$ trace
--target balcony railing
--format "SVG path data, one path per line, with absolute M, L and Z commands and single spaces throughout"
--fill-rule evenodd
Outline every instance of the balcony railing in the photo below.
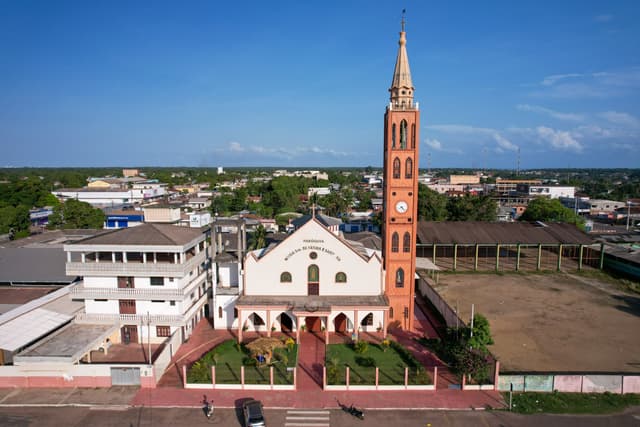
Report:
M 197 288 L 206 277 L 206 272 L 203 272 L 194 280 L 184 287 L 179 289 L 155 288 L 117 288 L 95 287 L 86 287 L 82 284 L 78 284 L 70 290 L 72 297 L 78 299 L 105 299 L 118 300 L 122 299 L 137 300 L 183 300 L 192 292 Z
M 93 314 L 81 313 L 76 315 L 75 322 L 81 324 L 118 324 L 123 325 L 128 324 L 133 325 L 146 324 L 150 320 L 152 325 L 158 325 L 159 324 L 173 326 L 183 326 L 186 316 L 176 315 L 152 314 L 148 316 L 145 314 Z
M 80 262 L 66 262 L 66 274 L 70 276 L 86 276 L 84 275 L 97 276 L 101 275 L 108 276 L 133 276 L 138 275 L 161 276 L 182 277 L 205 261 L 206 257 L 206 251 L 202 251 L 194 256 L 183 264 L 163 263 L 157 263 L 149 262 L 145 263 L 131 262 L 114 262 L 104 261 L 100 262 L 90 261 L 84 263 Z

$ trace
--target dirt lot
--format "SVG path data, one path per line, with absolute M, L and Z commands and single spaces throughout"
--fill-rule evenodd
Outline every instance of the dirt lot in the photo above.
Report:
M 548 372 L 555 371 L 640 372 L 640 295 L 621 292 L 609 279 L 595 275 L 576 275 L 564 273 L 551 274 L 442 274 L 436 289 L 452 307 L 458 306 L 460 317 L 465 320 L 470 318 L 471 304 L 475 304 L 476 313 L 482 313 L 489 319 L 495 343 L 491 349 L 501 362 L 501 371 L 529 371 Z

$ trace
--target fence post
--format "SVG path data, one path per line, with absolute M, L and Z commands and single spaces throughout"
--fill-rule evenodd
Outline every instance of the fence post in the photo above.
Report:
M 186 365 L 183 365 L 182 368 L 183 386 L 185 388 L 186 388 L 187 380 Z
M 433 382 L 434 388 L 434 392 L 437 388 L 438 376 L 438 367 L 436 366 L 434 366 Z
M 408 367 L 405 367 L 404 384 L 406 390 L 408 386 Z
M 500 244 L 497 244 L 496 247 L 496 252 L 495 269 L 497 271 L 499 271 L 499 267 L 500 251 Z
M 558 251 L 557 270 L 557 271 L 561 271 L 562 254 L 563 246 L 562 244 L 559 244 Z
M 519 271 L 520 265 L 520 257 L 521 251 L 520 253 L 521 247 L 520 243 L 517 244 L 516 262 L 516 271 Z
M 454 245 L 453 269 L 453 271 L 456 271 L 457 265 L 457 253 L 458 245 L 456 242 Z
M 479 246 L 476 242 L 475 247 L 475 252 L 474 267 L 474 271 L 477 271 L 478 269 L 478 264 L 479 250 Z
M 376 390 L 378 390 L 379 382 L 379 369 L 377 366 L 375 369 L 375 382 Z
M 436 243 L 433 243 L 433 257 L 432 261 L 435 266 L 436 264 Z
M 326 365 L 323 365 L 323 390 L 326 390 L 327 386 L 327 378 Z
M 541 267 L 542 246 L 542 245 L 543 244 L 538 244 L 537 264 L 537 271 L 539 271 Z
M 274 379 L 273 366 L 270 366 L 270 387 L 272 391 L 274 387 Z
M 495 364 L 494 381 L 494 390 L 498 390 L 499 377 L 500 363 L 498 360 L 495 360 Z
M 599 269 L 602 270 L 604 266 L 604 259 L 605 255 L 604 250 L 604 243 L 601 243 L 600 248 L 600 256 L 599 265 Z
M 245 390 L 244 389 L 245 381 L 245 373 L 244 366 L 241 366 L 241 389 Z
M 462 374 L 462 378 L 461 387 L 462 390 L 465 390 L 466 382 L 466 374 Z
M 214 389 L 215 389 L 216 383 L 216 366 L 214 365 L 213 364 L 211 368 L 212 380 L 212 384 Z
M 294 389 L 298 388 L 297 387 L 297 369 L 294 369 L 293 372 L 293 381 Z
M 582 271 L 583 255 L 584 245 L 582 244 L 580 244 L 579 249 L 579 257 L 578 270 Z
M 346 366 L 346 371 L 345 376 L 346 374 L 345 380 L 346 378 L 346 387 L 347 391 L 349 390 L 350 378 L 350 373 L 349 366 Z

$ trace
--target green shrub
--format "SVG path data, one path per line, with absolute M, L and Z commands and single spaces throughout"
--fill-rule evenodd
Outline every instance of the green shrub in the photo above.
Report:
M 368 348 L 368 342 L 361 340 L 359 340 L 354 343 L 354 351 L 359 354 L 363 354 L 367 352 Z
M 375 361 L 374 357 L 370 357 L 356 356 L 355 360 L 357 364 L 363 367 L 375 367 L 376 362 Z

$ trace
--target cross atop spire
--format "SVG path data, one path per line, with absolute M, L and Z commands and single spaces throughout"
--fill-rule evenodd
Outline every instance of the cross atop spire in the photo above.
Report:
M 405 32 L 405 17 L 406 9 L 403 9 L 402 12 L 401 27 L 401 31 L 404 32 Z

